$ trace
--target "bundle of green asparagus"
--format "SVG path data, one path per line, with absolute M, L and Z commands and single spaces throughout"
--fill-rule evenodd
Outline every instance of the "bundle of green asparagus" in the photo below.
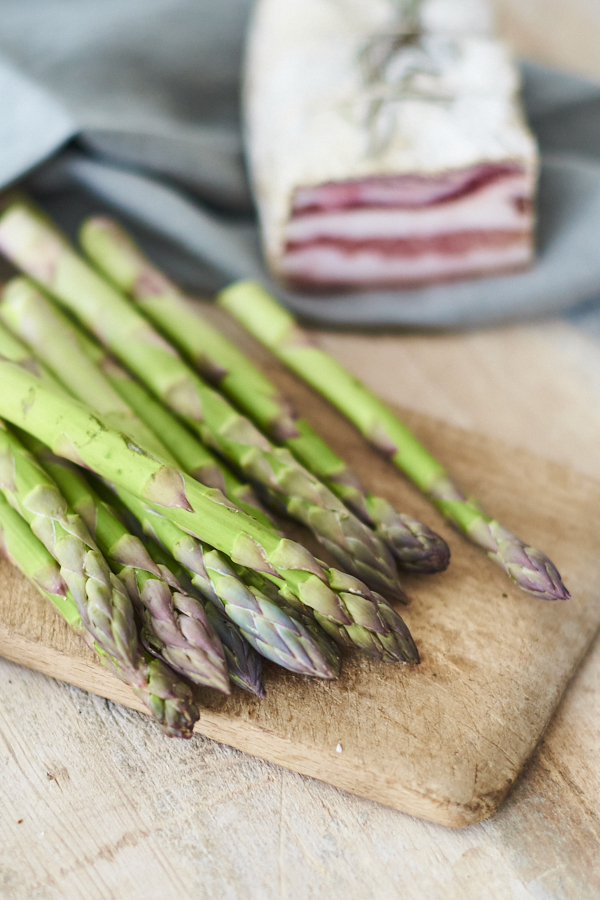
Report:
M 303 464 L 317 475 L 354 511 L 386 540 L 401 565 L 413 571 L 432 572 L 445 568 L 450 560 L 447 545 L 435 533 L 405 514 L 397 513 L 386 500 L 374 496 L 363 489 L 357 476 L 327 446 L 305 421 L 295 416 L 290 405 L 249 359 L 190 304 L 178 288 L 148 261 L 124 230 L 116 223 L 102 216 L 84 222 L 80 234 L 83 248 L 100 269 L 138 304 L 155 324 L 173 342 L 207 379 L 212 380 L 274 440 L 285 444 Z M 523 590 L 546 599 L 566 599 L 569 595 L 554 565 L 539 551 L 519 539 L 482 510 L 474 499 L 466 498 L 447 473 L 385 405 L 322 350 L 318 350 L 289 314 L 255 282 L 239 282 L 220 293 L 219 303 L 251 333 L 342 412 L 423 491 L 436 507 L 472 540 L 481 545 Z
M 285 445 L 301 463 L 318 478 L 385 541 L 401 566 L 413 572 L 430 573 L 444 570 L 449 562 L 449 548 L 440 536 L 407 514 L 397 512 L 388 501 L 367 491 L 359 477 L 316 433 L 307 421 L 295 414 L 293 406 L 238 347 L 201 315 L 174 283 L 152 265 L 121 227 L 110 219 L 96 217 L 85 222 L 81 229 L 81 243 L 87 254 L 106 276 L 130 297 L 163 334 L 168 337 L 203 377 L 225 394 L 274 442 Z
M 279 358 L 349 419 L 372 445 L 390 459 L 458 529 L 487 552 L 524 591 L 540 598 L 549 600 L 566 599 L 570 596 L 556 568 L 546 555 L 519 538 L 482 510 L 477 501 L 466 496 L 442 466 L 383 402 L 312 341 L 287 311 L 256 282 L 242 281 L 228 287 L 219 296 L 219 304 Z
M 124 665 L 96 642 L 86 628 L 79 613 L 76 602 L 62 577 L 56 562 L 22 517 L 11 506 L 0 491 L 0 550 L 38 589 L 42 594 L 57 610 L 73 630 L 87 645 L 96 650 L 103 665 L 132 688 L 168 736 L 190 737 L 199 712 L 193 701 L 191 689 L 161 661 L 142 651 L 138 650 L 131 665 Z
M 308 423 L 294 415 L 291 405 L 233 343 L 209 323 L 166 276 L 155 268 L 118 224 L 102 216 L 84 222 L 80 234 L 83 248 L 99 268 L 132 299 L 208 380 L 213 381 L 275 441 L 285 444 L 303 464 L 326 483 L 346 504 L 383 537 L 401 565 L 412 571 L 431 572 L 443 570 L 450 560 L 447 545 L 430 529 L 405 514 L 397 513 L 385 499 L 374 496 L 363 488 L 357 476 L 313 431 Z M 255 282 L 240 282 L 221 292 L 219 302 L 243 326 L 350 419 L 377 449 L 387 454 L 449 520 L 489 554 L 523 590 L 545 599 L 568 599 L 568 593 L 555 566 L 540 551 L 528 545 L 484 512 L 473 498 L 467 498 L 442 467 L 383 403 L 301 332 L 291 315 Z
M 307 677 L 336 678 L 340 670 L 339 648 L 360 649 L 377 659 L 417 663 L 419 655 L 407 627 L 388 601 L 360 581 L 357 571 L 397 599 L 404 599 L 390 552 L 374 528 L 362 523 L 285 449 L 277 449 L 215 391 L 194 376 L 174 350 L 119 293 L 79 258 L 53 226 L 24 203 L 16 202 L 17 226 L 0 216 L 0 241 L 9 259 L 20 262 L 9 246 L 13 240 L 33 265 L 21 267 L 38 279 L 13 278 L 0 293 L 0 490 L 32 541 L 41 540 L 75 609 L 69 620 L 106 664 L 153 705 L 167 733 L 191 734 L 193 702 L 179 690 L 180 678 L 229 693 L 229 680 L 260 697 L 264 696 L 260 656 Z M 304 522 L 350 571 L 340 571 L 314 558 L 306 548 L 280 534 L 251 488 L 228 468 L 251 478 L 267 500 Z M 96 340 L 57 308 L 42 286 L 92 328 Z M 76 267 L 65 279 L 49 285 L 47 275 L 61 259 Z M 426 558 L 427 532 L 423 528 L 415 560 Z M 111 340 L 121 316 L 128 341 Z M 181 716 L 187 702 L 189 725 L 177 724 L 170 706 Z M 32 569 L 11 550 L 8 555 L 32 578 Z M 61 251 L 48 268 L 50 247 Z M 112 301 L 105 310 L 101 304 L 104 291 Z M 207 439 L 218 452 L 218 457 L 205 445 Z M 89 299 L 99 313 L 90 315 Z M 109 355 L 107 343 L 120 358 Z
M 0 315 L 35 348 L 40 355 L 54 366 L 54 372 L 73 393 L 91 402 L 96 410 L 101 410 L 139 441 L 144 439 L 140 423 L 129 408 L 125 417 L 123 402 L 81 351 L 82 347 L 91 352 L 92 343 L 59 314 L 38 291 L 22 279 L 16 279 L 5 288 L 0 305 Z M 383 599 L 370 592 L 356 580 L 329 569 L 329 583 L 347 595 L 344 602 L 351 618 L 324 616 L 318 606 L 319 596 L 322 603 L 325 597 L 322 587 L 314 597 L 316 582 L 306 595 L 306 604 L 315 607 L 315 615 L 342 646 L 357 646 L 375 656 L 409 661 L 415 659 L 415 651 L 408 638 L 404 624 Z M 200 572 L 204 571 L 202 545 L 198 544 L 197 552 L 190 553 L 189 545 L 193 539 L 165 520 L 158 524 L 155 514 L 152 518 L 154 533 L 160 531 L 162 540 L 181 563 L 198 575 L 198 564 L 192 561 L 200 557 Z M 254 600 L 255 625 L 262 622 L 262 628 L 270 628 L 267 621 L 268 605 L 261 611 Z M 248 613 L 239 611 L 231 601 L 227 613 L 236 621 L 235 615 L 247 617 Z M 173 464 L 165 448 L 158 447 L 162 459 Z M 281 599 L 281 604 L 294 599 L 293 594 Z M 248 597 L 239 600 L 244 608 L 248 606 Z M 157 452 L 157 441 L 155 436 L 151 447 Z M 130 428 L 131 422 L 136 422 L 135 432 Z M 114 383 L 118 386 L 124 380 L 117 378 Z M 48 384 L 48 373 L 44 372 L 44 381 Z M 129 496 L 126 502 L 129 507 L 133 498 Z M 32 356 L 29 365 L 30 370 L 35 361 Z M 2 348 L 2 334 L 0 330 L 0 352 Z M 328 600 L 332 599 L 331 592 L 327 592 Z M 263 643 L 263 653 L 269 654 Z M 212 547 L 205 545 L 205 549 L 212 551 Z M 34 364 L 40 367 L 39 358 Z
M 129 592 L 144 608 L 144 621 L 151 634 L 150 649 L 154 649 L 158 639 L 163 659 L 194 681 L 226 690 L 220 657 L 213 660 L 207 673 L 206 653 L 210 654 L 215 635 L 202 634 L 209 628 L 204 611 L 179 589 L 171 572 L 167 576 L 159 570 L 137 538 L 131 535 L 72 467 L 41 446 L 36 448 L 38 455 L 73 509 L 79 512 L 94 532 L 104 554 L 129 588 Z M 339 673 L 339 657 L 325 635 L 311 636 L 297 619 L 255 592 L 251 592 L 240 583 L 237 588 L 238 599 L 235 604 L 236 588 L 232 585 L 222 585 L 219 597 L 212 591 L 210 595 L 234 622 L 241 620 L 242 632 L 266 656 L 297 673 L 328 678 Z M 11 457 L 5 452 L 6 465 L 15 468 L 16 442 L 12 437 Z M 177 540 L 189 544 L 193 539 L 174 526 Z M 37 477 L 50 490 L 48 477 L 37 468 Z M 193 554 L 179 555 L 191 567 Z M 228 582 L 239 582 L 232 572 Z M 4 344 L 0 329 L 0 351 Z M 49 375 L 40 369 L 47 383 Z M 54 510 L 50 509 L 46 521 Z M 53 497 L 57 492 L 53 486 Z
M 385 543 L 362 522 L 317 478 L 300 465 L 287 449 L 276 447 L 247 419 L 187 366 L 172 347 L 131 304 L 80 258 L 52 225 L 23 202 L 16 201 L 2 213 L 0 225 L 0 248 L 9 259 L 28 274 L 65 306 L 93 333 L 155 394 L 247 479 L 259 486 L 267 500 L 279 510 L 307 525 L 342 567 L 391 599 L 404 600 L 391 554 Z
M 405 601 L 395 565 L 420 574 L 441 571 L 449 564 L 448 546 L 431 529 L 369 492 L 342 459 L 333 452 L 245 354 L 202 317 L 182 292 L 153 266 L 114 221 L 95 218 L 82 226 L 82 245 L 101 275 L 80 257 L 55 227 L 27 202 L 16 197 L 0 211 L 0 251 L 29 277 L 15 277 L 0 292 L 0 523 L 3 549 L 117 675 L 133 686 L 169 734 L 189 735 L 197 711 L 183 679 L 228 693 L 230 681 L 261 698 L 264 694 L 260 656 L 305 677 L 336 678 L 340 670 L 339 648 L 359 649 L 377 659 L 414 663 L 420 659 L 411 635 L 389 599 Z M 449 519 L 483 547 L 526 591 L 548 599 L 569 596 L 553 564 L 467 500 L 442 468 L 382 403 L 303 336 L 287 312 L 254 283 L 238 283 L 221 294 L 220 304 L 347 415 L 379 449 L 383 449 Z M 332 568 L 280 532 L 262 503 L 307 525 L 343 570 Z
M 127 302 L 105 283 L 76 256 L 67 243 L 50 225 L 22 203 L 18 203 L 11 210 L 17 213 L 17 228 L 9 227 L 8 232 L 24 252 L 26 258 L 39 262 L 35 246 L 43 245 L 47 250 L 49 245 L 59 243 L 63 251 L 59 256 L 59 263 L 67 261 L 67 269 L 74 265 L 76 275 L 84 277 L 85 285 L 78 292 L 76 281 L 70 273 L 66 279 L 68 290 L 63 290 L 63 277 L 59 278 L 55 293 L 63 301 L 73 306 L 77 297 L 84 297 L 83 310 L 88 324 L 94 325 L 94 316 L 89 317 L 89 299 L 93 305 L 101 303 L 103 293 L 107 292 L 108 306 L 97 306 L 98 312 L 97 321 L 102 323 L 101 327 L 96 329 L 104 337 L 117 331 L 117 320 L 123 318 L 125 326 L 133 329 L 129 342 L 132 352 L 128 355 L 123 347 L 123 342 L 111 339 L 111 345 L 122 349 L 122 355 L 138 366 L 158 394 L 168 399 L 174 395 L 188 397 L 186 404 L 190 407 L 188 388 L 196 386 L 191 373 L 161 337 L 157 334 L 128 306 Z M 328 585 L 319 584 L 319 575 L 323 570 L 303 548 L 281 539 L 269 528 L 270 543 L 273 547 L 277 546 L 279 554 L 297 554 L 296 564 L 302 560 L 306 570 L 301 579 L 305 584 L 301 587 L 290 583 L 290 579 L 298 580 L 298 575 L 292 576 L 290 572 L 286 575 L 287 589 L 293 597 L 301 589 L 304 603 L 316 610 L 317 615 L 327 620 L 328 627 L 337 631 L 343 639 L 359 646 L 369 645 L 374 651 L 376 646 L 366 633 L 370 631 L 372 635 L 388 635 L 392 623 L 392 631 L 397 630 L 399 644 L 403 644 L 405 629 L 398 617 L 390 610 L 381 597 L 371 592 L 354 577 L 351 582 L 333 569 L 325 570 L 325 581 Z M 257 445 L 256 440 L 266 441 L 261 435 L 214 391 L 204 387 L 203 398 L 212 414 L 203 416 L 215 423 L 215 403 L 222 402 L 221 411 L 228 410 L 229 421 L 224 423 L 220 443 L 235 444 L 236 450 L 243 455 L 243 468 L 257 466 L 259 470 L 267 455 L 276 461 L 277 474 L 282 478 L 278 489 L 282 492 L 286 483 L 290 490 L 285 502 L 288 510 L 300 507 L 306 512 L 310 508 L 313 523 L 319 527 L 323 538 L 328 511 L 299 497 L 298 492 L 309 475 L 292 461 L 292 465 L 285 464 L 271 453 L 265 455 Z M 239 537 L 236 563 L 254 560 L 256 545 L 246 539 L 247 535 L 254 536 L 250 524 L 246 534 Z M 354 548 L 352 542 L 347 542 L 348 531 L 354 528 L 352 516 L 343 508 L 337 522 L 345 522 L 346 536 L 341 530 L 332 532 L 334 537 L 344 544 L 346 556 Z M 389 592 L 399 598 L 403 597 L 394 571 L 392 581 L 384 571 L 382 579 Z M 26 225 L 25 232 L 31 225 L 35 231 L 28 236 L 22 232 L 23 242 L 19 238 L 20 223 Z M 398 658 L 405 659 L 405 651 L 397 647 Z M 168 466 L 161 469 L 161 478 L 167 478 Z M 210 543 L 210 539 L 202 530 L 198 536 Z M 247 560 L 241 558 L 243 541 L 245 554 L 250 554 Z M 206 498 L 211 494 L 214 501 L 218 492 L 204 492 Z M 361 525 L 361 529 L 373 538 L 373 532 Z M 366 566 L 367 570 L 379 577 L 373 566 Z M 317 491 L 324 486 L 313 478 Z M 387 551 L 383 549 L 383 564 L 385 569 Z M 178 520 L 186 528 L 185 517 L 180 516 Z M 227 552 L 228 543 L 217 548 Z M 271 577 L 276 577 L 276 568 L 269 573 Z M 263 481 L 271 476 L 263 471 Z M 326 517 L 319 522 L 319 511 Z M 197 426 L 198 422 L 191 421 L 191 426 Z M 4 215 L 11 215 L 10 207 Z M 41 275 L 33 266 L 34 274 Z M 250 443 L 244 443 L 250 434 Z M 262 538 L 262 551 L 266 544 Z M 380 612 L 385 606 L 385 616 Z M 3 216 L 3 228 L 7 222 Z M 377 655 L 383 655 L 380 647 Z M 8 244 L 3 248 L 9 252 Z M 126 381 L 121 379 L 121 387 Z M 157 348 L 159 355 L 153 353 Z M 17 262 L 16 255 L 11 256 Z M 133 328 L 133 321 L 138 329 Z M 338 503 L 334 497 L 333 504 Z M 312 578 L 307 572 L 312 572 Z

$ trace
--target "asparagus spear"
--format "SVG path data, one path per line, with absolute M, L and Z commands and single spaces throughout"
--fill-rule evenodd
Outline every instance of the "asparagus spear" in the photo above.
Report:
M 266 695 L 262 668 L 261 657 L 243 636 L 239 627 L 235 625 L 217 605 L 207 600 L 193 585 L 188 573 L 153 540 L 149 540 L 147 546 L 149 554 L 156 563 L 168 569 L 186 593 L 202 604 L 205 614 L 221 641 L 225 654 L 230 680 L 237 686 L 260 699 L 264 699 Z
M 257 652 L 243 636 L 241 631 L 214 603 L 206 603 L 205 612 L 208 619 L 221 641 L 224 651 L 230 680 L 238 687 L 260 699 L 264 699 L 266 695 L 261 658 Z M 193 588 L 188 590 L 189 594 L 200 600 L 201 596 L 199 592 L 194 593 Z
M 116 429 L 129 433 L 136 442 L 170 463 L 179 465 L 196 479 L 209 486 L 218 487 L 235 503 L 268 526 L 270 522 L 251 488 L 243 484 L 167 410 L 150 396 L 144 388 L 132 379 L 100 348 L 62 313 L 28 279 L 17 277 L 8 282 L 0 293 L 0 316 L 13 333 L 18 335 L 72 395 L 96 409 Z M 11 360 L 17 352 L 13 348 Z
M 242 636 L 236 626 L 213 604 L 202 604 L 202 611 L 221 640 L 227 660 L 227 667 L 232 681 L 239 686 L 262 699 L 265 695 L 260 657 Z M 16 339 L 0 323 L 0 354 L 20 364 L 40 377 L 45 377 L 48 383 L 59 390 L 63 390 L 61 384 L 55 381 L 45 368 L 37 363 L 26 346 Z M 96 498 L 91 498 L 88 502 L 76 492 L 74 496 L 67 497 L 71 503 L 77 502 L 78 509 L 91 531 L 95 531 L 97 518 L 100 519 L 100 511 L 97 512 Z M 126 547 L 118 546 L 118 561 L 123 559 L 123 550 L 125 550 L 127 560 L 130 564 L 133 560 L 146 563 L 146 573 L 142 577 L 146 578 L 147 572 L 153 573 L 152 560 L 148 560 L 143 547 L 134 545 L 131 537 L 125 541 Z M 168 421 L 172 416 L 146 394 L 142 401 L 146 400 L 151 412 L 154 406 L 168 418 L 166 424 L 173 432 L 173 425 L 189 436 L 192 446 L 191 451 L 194 452 L 195 439 L 173 418 L 172 422 Z M 47 460 L 49 454 L 55 468 L 50 473 L 56 480 L 60 479 L 61 471 L 59 466 L 69 467 L 69 463 L 55 456 L 45 447 L 43 452 Z M 111 557 L 110 549 L 117 547 L 119 538 L 123 536 L 118 533 L 111 538 L 114 531 L 114 522 L 112 532 L 109 523 L 108 544 L 106 540 L 103 549 L 107 556 Z M 186 606 L 192 602 L 192 615 L 196 612 L 195 607 L 199 599 L 192 591 L 191 595 L 189 590 L 183 591 L 166 579 L 164 580 L 181 595 L 190 595 L 185 601 Z M 110 365 L 110 359 L 106 357 L 107 367 L 117 370 L 115 378 L 134 387 L 139 387 L 126 374 L 115 365 Z M 164 594 L 165 608 L 169 622 L 172 617 L 173 601 L 169 602 L 163 587 L 159 593 Z M 77 369 L 81 376 L 73 381 L 76 386 L 81 380 L 85 381 L 85 366 Z M 80 332 L 76 336 L 82 341 L 86 341 L 95 353 L 96 346 Z M 36 334 L 40 331 L 42 339 L 41 344 L 42 350 L 47 336 L 43 329 L 36 329 Z M 17 296 L 28 297 L 31 293 L 27 290 L 23 294 L 11 292 L 11 298 Z M 61 487 L 64 495 L 69 487 L 69 479 L 66 484 L 63 480 Z M 133 586 L 133 596 L 139 596 L 140 593 L 136 582 Z M 32 337 L 32 324 L 26 331 L 27 336 Z M 184 654 L 183 663 L 189 666 L 189 662 Z M 102 521 L 106 524 L 107 511 L 102 517 Z M 188 675 L 194 680 L 193 671 L 188 671 Z M 105 357 L 103 351 L 98 348 L 101 358 Z M 37 295 L 45 302 L 47 301 L 36 291 Z M 140 387 L 141 395 L 145 394 L 144 389 Z M 71 470 L 73 476 L 77 479 L 77 474 Z M 68 347 L 61 346 L 61 349 L 67 351 Z M 173 668 L 178 668 L 172 659 Z M 89 527 L 93 520 L 94 528 Z M 32 442 L 37 439 L 28 437 Z M 137 570 L 145 567 L 138 565 Z M 180 636 L 175 634 L 176 641 Z M 204 448 L 199 445 L 202 453 Z M 167 564 L 162 559 L 162 565 Z M 181 615 L 181 609 L 176 612 Z M 26 283 L 24 288 L 30 287 Z M 22 316 L 18 321 L 22 322 Z M 160 574 L 156 570 L 155 575 Z
M 166 517 L 194 536 L 226 554 L 234 562 L 265 573 L 270 577 L 280 577 L 288 590 L 335 628 L 342 625 L 355 645 L 359 647 L 368 630 L 390 640 L 390 613 L 386 606 L 386 617 L 381 616 L 372 593 L 356 579 L 333 570 L 326 570 L 304 547 L 280 536 L 231 506 L 218 490 L 207 488 L 177 470 L 155 459 L 122 434 L 115 432 L 89 408 L 49 388 L 15 363 L 0 359 L 0 381 L 6 388 L 0 396 L 0 415 L 48 445 L 54 452 L 86 467 L 160 509 Z M 406 630 L 402 620 L 395 614 L 399 631 Z M 410 660 L 417 661 L 415 650 Z
M 157 540 L 190 572 L 194 584 L 215 603 L 224 604 L 226 611 L 236 621 L 236 609 L 239 604 L 244 611 L 251 602 L 248 591 L 256 597 L 256 587 L 262 597 L 269 597 L 281 610 L 282 604 L 291 606 L 291 616 L 300 616 L 303 625 L 314 639 L 320 639 L 306 613 L 311 613 L 318 624 L 342 647 L 360 649 L 375 658 L 403 662 L 418 663 L 418 652 L 404 622 L 383 598 L 367 589 L 351 576 L 329 569 L 329 582 L 341 595 L 354 617 L 353 624 L 343 624 L 329 616 L 323 615 L 310 594 L 304 594 L 304 604 L 288 590 L 283 582 L 271 582 L 244 566 L 230 564 L 228 560 L 178 528 L 154 510 L 127 492 L 119 491 L 119 496 L 142 526 L 143 530 Z M 330 649 L 325 645 L 325 654 L 331 654 Z
M 206 616 L 203 606 L 194 598 L 187 595 L 169 570 L 153 561 L 139 538 L 132 534 L 97 495 L 72 464 L 58 457 L 34 439 L 28 438 L 38 446 L 30 446 L 38 460 L 54 481 L 71 509 L 81 516 L 113 570 L 127 587 L 130 596 L 139 610 L 143 624 L 142 636 L 147 649 L 193 682 L 229 693 L 224 653 L 219 640 Z
M 15 201 L 0 215 L 0 248 L 7 257 L 48 290 L 82 320 L 146 385 L 250 480 L 260 484 L 272 502 L 282 506 L 289 515 L 302 521 L 345 568 L 396 599 L 404 599 L 392 558 L 386 546 L 323 485 L 300 465 L 287 449 L 274 447 L 251 423 L 189 369 L 173 349 L 127 301 L 84 262 L 50 223 L 23 202 Z
M 0 376 L 4 389 L 0 397 L 0 414 L 51 447 L 57 455 L 67 458 L 130 490 L 137 495 L 164 508 L 168 516 L 188 530 L 197 530 L 201 538 L 244 564 L 251 564 L 275 574 L 280 567 L 292 582 L 302 584 L 314 577 L 319 581 L 326 580 L 322 568 L 303 546 L 282 538 L 231 506 L 218 489 L 207 488 L 139 447 L 127 436 L 114 430 L 90 408 L 51 389 L 21 367 L 5 359 L 0 359 Z
M 166 665 L 146 654 L 139 653 L 133 666 L 123 666 L 120 661 L 107 654 L 102 647 L 95 642 L 83 623 L 74 599 L 61 575 L 57 564 L 41 542 L 35 536 L 26 522 L 9 504 L 0 491 L 0 550 L 38 589 L 42 594 L 57 610 L 76 634 L 89 646 L 97 652 L 103 665 L 125 682 L 129 684 L 169 736 L 191 737 L 193 726 L 199 715 L 188 686 L 177 678 Z
M 381 651 L 381 642 L 377 636 L 373 637 L 363 633 L 358 630 L 353 640 L 354 644 L 366 649 L 373 655 L 386 655 L 390 658 L 398 658 L 403 659 L 407 654 L 398 651 L 396 644 L 399 638 L 395 637 L 388 640 L 389 647 L 387 651 Z M 340 632 L 340 625 L 336 628 L 332 622 L 329 626 L 330 631 L 335 628 L 337 632 L 335 635 L 339 643 L 345 646 L 350 646 L 352 642 L 350 641 L 348 633 L 342 628 Z M 398 616 L 391 621 L 392 626 L 391 631 L 396 630 L 400 636 L 401 644 L 405 639 L 405 627 Z M 313 620 L 309 619 L 305 616 L 301 616 L 301 621 L 313 636 L 317 636 L 315 632 L 311 632 L 311 627 Z M 36 318 L 33 314 L 31 318 L 27 317 L 26 320 L 32 323 L 26 331 L 26 336 L 30 336 L 34 326 L 37 322 Z M 87 343 L 91 348 L 90 352 L 94 352 L 94 345 L 79 332 L 76 336 L 83 342 L 87 341 Z M 60 344 L 61 333 L 56 333 L 52 336 L 66 354 L 68 348 Z M 380 607 L 383 601 L 375 595 L 370 595 L 370 600 Z M 11 296 L 22 297 L 28 297 L 30 292 L 26 290 L 25 292 L 11 293 Z M 9 319 L 12 324 L 23 321 L 23 317 L 15 317 L 13 314 Z M 387 609 L 383 615 L 380 610 L 379 616 L 382 622 L 386 622 L 386 616 L 389 616 Z M 48 337 L 43 329 L 38 325 L 37 330 L 42 337 Z M 78 370 L 85 374 L 85 366 Z M 77 381 L 72 382 L 75 390 L 77 387 Z M 295 607 L 296 615 L 302 611 Z M 281 597 L 278 595 L 278 601 L 281 606 Z M 40 343 L 43 352 L 43 339 Z M 290 595 L 288 602 L 293 599 Z M 123 372 L 123 379 L 127 377 Z M 338 581 L 341 576 L 337 574 Z M 26 330 L 21 326 L 21 331 Z M 23 356 L 23 350 L 19 354 Z M 2 303 L 0 309 L 4 308 Z M 412 655 L 409 651 L 408 656 Z M 45 302 L 43 298 L 39 298 Z
M 214 327 L 170 280 L 150 263 L 126 232 L 116 222 L 104 217 L 95 217 L 85 221 L 80 231 L 81 245 L 94 263 L 121 290 L 129 295 L 161 332 L 167 336 L 207 381 L 217 386 L 275 443 L 284 444 L 300 462 L 316 476 L 387 543 L 399 563 L 408 570 L 425 573 L 443 571 L 449 563 L 449 549 L 445 541 L 426 526 L 408 515 L 397 512 L 389 502 L 368 492 L 357 475 L 316 433 L 306 421 L 295 414 L 292 405 L 239 348 Z
M 124 585 L 110 571 L 81 517 L 68 511 L 67 503 L 54 483 L 9 429 L 0 420 L 0 487 L 48 550 L 60 565 L 60 571 L 74 598 L 84 625 L 103 649 L 125 667 L 133 665 L 138 653 L 138 641 L 131 602 Z
M 83 624 L 74 600 L 60 572 L 59 565 L 31 530 L 29 525 L 9 503 L 4 494 L 0 491 L 0 549 L 5 557 L 23 573 L 28 579 L 53 605 L 71 628 L 90 648 L 94 648 L 94 640 Z
M 340 669 L 340 658 L 335 648 L 324 633 L 308 632 L 305 626 L 294 613 L 286 609 L 281 602 L 274 602 L 258 590 L 247 587 L 237 576 L 228 560 L 220 553 L 186 533 L 127 491 L 117 489 L 118 496 L 139 523 L 145 533 L 155 539 L 181 565 L 188 571 L 193 583 L 213 604 L 239 627 L 246 640 L 262 655 L 287 669 L 302 674 L 328 678 L 337 677 Z
M 117 430 L 130 434 L 135 441 L 160 457 L 164 449 L 151 430 L 138 420 L 131 410 L 111 386 L 68 339 L 68 323 L 58 321 L 48 303 L 32 283 L 21 277 L 17 277 L 10 280 L 0 292 L 1 315 L 4 323 L 34 351 L 37 359 L 50 369 L 55 378 L 71 391 L 75 388 L 80 399 L 92 406 Z
M 482 510 L 476 500 L 466 497 L 441 464 L 433 458 L 412 433 L 385 404 L 324 351 L 317 347 L 299 327 L 290 313 L 278 304 L 258 283 L 242 281 L 228 287 L 220 294 L 219 303 L 297 374 L 304 379 L 350 419 L 372 445 L 389 457 L 424 493 L 429 500 L 456 526 L 489 554 L 524 591 L 542 599 L 566 599 L 570 596 L 555 566 L 545 555 L 516 536 Z
M 47 373 L 31 353 L 28 347 L 4 326 L 0 323 L 0 356 L 20 365 L 38 377 L 46 377 L 48 384 L 58 384 L 54 378 Z

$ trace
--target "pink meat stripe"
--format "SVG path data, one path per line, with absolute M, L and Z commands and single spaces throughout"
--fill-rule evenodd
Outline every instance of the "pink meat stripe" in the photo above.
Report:
M 410 175 L 372 178 L 297 189 L 294 195 L 290 219 L 285 228 L 286 239 L 281 269 L 287 279 L 300 285 L 348 286 L 366 284 L 390 284 L 407 285 L 519 268 L 528 264 L 532 256 L 534 219 L 530 185 L 521 166 L 508 164 L 481 165 L 431 178 Z

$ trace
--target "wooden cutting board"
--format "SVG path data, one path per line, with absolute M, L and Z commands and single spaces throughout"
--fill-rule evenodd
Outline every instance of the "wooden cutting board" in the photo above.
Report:
M 574 597 L 566 603 L 537 601 L 511 586 L 504 574 L 477 549 L 451 530 L 387 461 L 374 454 L 346 422 L 248 340 L 246 346 L 295 400 L 300 411 L 357 468 L 371 488 L 441 531 L 452 546 L 452 565 L 445 574 L 404 580 L 412 602 L 402 612 L 419 646 L 423 662 L 417 669 L 379 663 L 353 656 L 346 659 L 341 678 L 332 684 L 306 680 L 267 665 L 267 699 L 261 703 L 236 690 L 228 699 L 206 691 L 197 692 L 202 709 L 198 730 L 210 737 L 286 767 L 423 818 L 455 827 L 476 823 L 496 810 L 538 742 L 568 681 L 600 624 L 600 483 L 523 451 L 408 411 L 400 413 L 431 450 L 508 527 L 548 553 L 558 565 Z M 143 709 L 126 687 L 105 672 L 47 603 L 3 559 L 0 563 L 0 655 L 136 709 Z

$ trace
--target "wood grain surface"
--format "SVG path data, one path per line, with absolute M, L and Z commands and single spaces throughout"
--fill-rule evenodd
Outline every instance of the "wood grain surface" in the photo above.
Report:
M 216 310 L 210 310 L 233 335 L 250 350 L 314 426 L 360 472 L 369 488 L 444 532 L 452 548 L 452 567 L 443 575 L 405 579 L 412 602 L 404 614 L 423 656 L 420 667 L 390 666 L 351 655 L 345 662 L 342 677 L 333 683 L 304 679 L 270 666 L 267 675 L 267 701 L 260 702 L 237 690 L 229 699 L 210 691 L 198 692 L 202 710 L 198 728 L 204 734 L 248 752 L 406 812 L 450 826 L 467 826 L 491 814 L 499 805 L 535 747 L 566 684 L 599 625 L 600 547 L 600 482 L 525 452 L 415 413 L 402 413 L 424 442 L 470 492 L 511 529 L 553 557 L 574 596 L 569 602 L 549 603 L 526 596 L 477 548 L 449 530 L 412 487 L 326 404 L 306 389 Z M 5 657 L 141 710 L 126 688 L 107 674 L 46 604 L 4 565 L 4 587 L 0 597 L 0 653 Z

